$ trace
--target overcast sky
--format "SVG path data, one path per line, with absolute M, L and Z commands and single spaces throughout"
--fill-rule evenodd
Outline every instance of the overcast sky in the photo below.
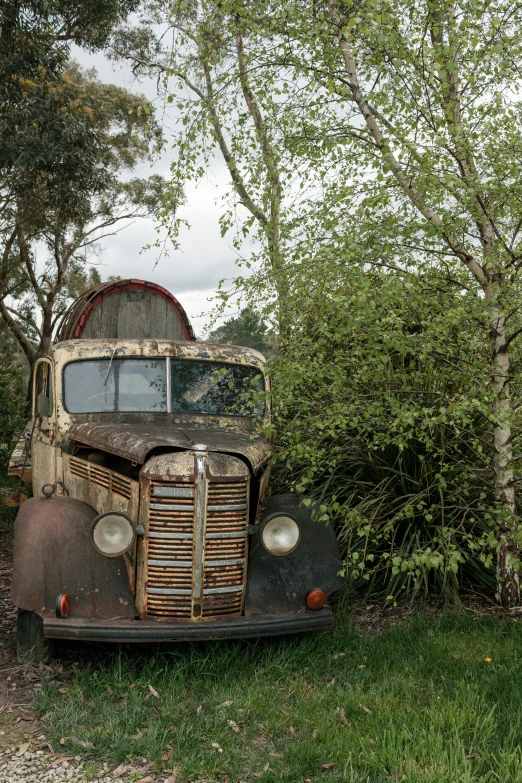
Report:
M 237 272 L 235 264 L 236 254 L 232 247 L 232 237 L 221 238 L 218 221 L 222 208 L 221 199 L 228 189 L 228 178 L 223 162 L 217 157 L 209 176 L 197 187 L 189 186 L 185 191 L 186 203 L 180 208 L 179 215 L 190 223 L 190 228 L 182 228 L 178 251 L 167 241 L 167 256 L 158 261 L 159 251 L 155 247 L 144 251 L 143 247 L 156 241 L 158 236 L 154 221 L 138 220 L 114 236 L 107 236 L 100 244 L 100 254 L 96 262 L 103 280 L 110 275 L 148 279 L 165 287 L 177 297 L 187 312 L 198 336 L 202 333 L 212 306 L 207 300 L 213 295 L 221 278 L 233 278 Z M 101 80 L 144 94 L 152 101 L 156 98 L 155 80 L 143 80 L 136 82 L 128 66 L 113 63 L 101 54 L 91 55 L 75 47 L 71 55 L 84 67 L 95 67 Z M 168 176 L 172 153 L 167 146 L 166 152 L 154 166 L 142 165 L 133 172 L 143 177 L 152 171 Z

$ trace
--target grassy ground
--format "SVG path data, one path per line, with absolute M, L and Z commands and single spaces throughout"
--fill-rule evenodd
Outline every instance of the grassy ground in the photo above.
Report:
M 349 619 L 341 620 L 333 633 L 279 640 L 171 646 L 132 653 L 111 650 L 94 664 L 81 664 L 66 687 L 45 683 L 36 705 L 55 744 L 75 756 L 82 747 L 68 738 L 92 743 L 94 749 L 84 751 L 104 755 L 116 762 L 144 757 L 156 762 L 158 770 L 177 768 L 177 783 L 189 781 L 326 781 L 464 783 L 480 781 L 522 782 L 521 728 L 519 723 L 522 707 L 522 623 L 493 617 L 477 620 L 467 614 L 418 614 L 405 626 L 393 626 L 380 635 L 357 632 Z

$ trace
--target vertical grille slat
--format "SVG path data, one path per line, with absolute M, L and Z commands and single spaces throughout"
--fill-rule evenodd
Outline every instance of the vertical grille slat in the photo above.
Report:
M 194 510 L 193 485 L 177 483 L 166 485 L 152 484 L 150 488 L 148 515 L 147 607 L 147 614 L 159 620 L 190 620 L 192 615 L 193 540 Z M 158 566 L 160 560 L 190 562 L 190 567 Z M 190 591 L 188 595 L 178 595 L 156 594 L 150 591 L 169 589 L 184 591 Z M 167 534 L 174 533 L 187 536 L 186 538 L 176 538 L 154 537 L 154 534 Z
M 209 483 L 208 491 L 206 536 L 235 532 L 244 532 L 241 538 L 205 538 L 205 562 L 231 560 L 235 565 L 223 566 L 206 566 L 204 572 L 204 598 L 202 608 L 202 617 L 206 618 L 218 616 L 238 616 L 242 612 L 246 564 L 247 540 L 244 534 L 248 526 L 248 481 L 230 483 Z M 205 595 L 205 591 L 220 588 L 225 588 L 243 587 L 238 592 Z M 243 560 L 242 564 L 235 564 L 239 560 Z
M 201 537 L 202 531 L 197 533 L 196 525 L 197 485 L 187 483 L 151 484 L 148 502 L 147 591 L 147 615 L 160 620 L 183 621 L 239 616 L 242 611 L 246 568 L 248 515 L 248 480 L 223 483 L 207 481 L 206 522 L 203 539 L 202 570 L 202 598 L 196 607 L 194 599 L 194 556 L 196 534 Z

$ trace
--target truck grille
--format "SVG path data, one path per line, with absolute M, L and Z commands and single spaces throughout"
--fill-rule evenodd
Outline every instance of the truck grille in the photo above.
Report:
M 150 486 L 148 516 L 148 544 L 146 590 L 147 598 L 147 615 L 162 620 L 187 620 L 239 616 L 242 610 L 245 580 L 248 518 L 248 481 L 209 483 L 206 498 L 206 524 L 203 532 L 201 580 L 202 598 L 196 601 L 194 595 L 198 571 L 195 566 L 197 526 L 196 521 L 196 486 L 188 483 L 161 484 L 154 481 Z

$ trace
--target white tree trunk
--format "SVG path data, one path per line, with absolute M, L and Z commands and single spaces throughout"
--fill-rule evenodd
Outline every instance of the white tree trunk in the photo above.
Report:
M 487 291 L 487 295 L 490 300 L 491 312 L 492 357 L 491 362 L 492 385 L 495 393 L 494 412 L 494 462 L 496 499 L 497 503 L 495 519 L 496 535 L 498 540 L 497 561 L 497 600 L 507 607 L 520 605 L 519 577 L 512 563 L 519 555 L 515 537 L 518 526 L 515 503 L 511 421 L 511 412 L 509 377 L 509 358 L 505 319 L 497 298 L 493 292 Z

